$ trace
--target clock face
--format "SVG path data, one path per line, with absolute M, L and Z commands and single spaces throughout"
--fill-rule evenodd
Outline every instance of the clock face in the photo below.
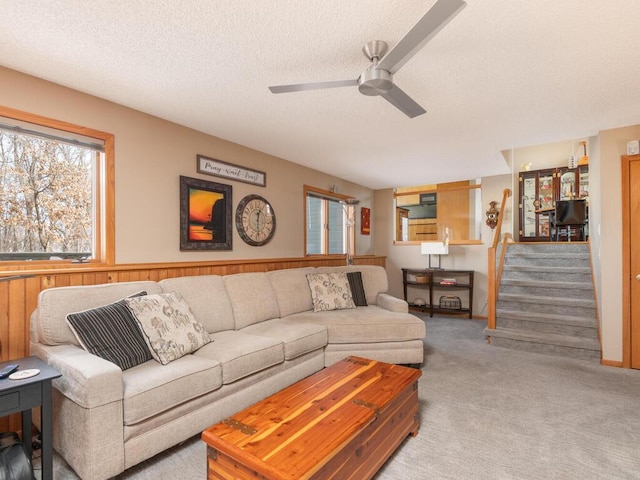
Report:
M 240 201 L 236 210 L 235 222 L 237 231 L 245 243 L 254 246 L 260 246 L 269 242 L 275 233 L 276 220 L 274 211 L 270 203 L 261 196 L 252 194 L 245 197 Z

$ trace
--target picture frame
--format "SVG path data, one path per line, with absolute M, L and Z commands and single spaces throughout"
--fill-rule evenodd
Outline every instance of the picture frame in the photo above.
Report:
M 234 180 L 262 187 L 266 187 L 266 173 L 258 170 L 251 169 L 201 155 L 197 155 L 197 172 L 208 175 L 220 177 L 227 179 Z
M 180 176 L 180 251 L 209 250 L 232 250 L 232 186 L 184 176 Z
M 370 209 L 366 207 L 362 207 L 361 210 L 361 234 L 364 235 L 370 235 Z

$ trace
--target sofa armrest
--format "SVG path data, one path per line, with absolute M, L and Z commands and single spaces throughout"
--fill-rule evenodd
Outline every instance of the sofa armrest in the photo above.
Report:
M 44 346 L 46 345 L 31 343 L 32 354 L 38 356 L 58 371 L 62 376 L 53 380 L 53 386 L 65 396 L 80 406 L 86 408 L 93 408 L 123 399 L 123 374 L 121 369 L 113 363 L 96 356 L 74 345 Z
M 408 313 L 408 304 L 406 301 L 385 293 L 380 293 L 377 297 L 377 305 L 382 308 L 389 311 L 403 313 Z

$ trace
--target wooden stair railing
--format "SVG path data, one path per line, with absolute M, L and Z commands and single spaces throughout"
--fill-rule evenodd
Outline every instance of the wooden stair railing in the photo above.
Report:
M 507 199 L 511 196 L 511 189 L 504 189 L 500 211 L 498 216 L 496 228 L 492 245 L 488 248 L 488 267 L 487 274 L 488 280 L 487 297 L 487 306 L 488 316 L 487 327 L 490 329 L 495 329 L 496 323 L 496 313 L 497 291 L 499 284 L 499 275 L 502 270 L 502 266 L 504 261 L 504 255 L 506 248 L 506 241 L 509 236 L 505 236 L 498 272 L 496 270 L 496 253 L 497 247 L 500 241 L 501 231 Z

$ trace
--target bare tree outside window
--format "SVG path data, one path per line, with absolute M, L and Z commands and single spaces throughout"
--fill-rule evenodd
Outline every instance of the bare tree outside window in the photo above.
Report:
M 100 153 L 94 150 L 66 143 L 13 132 L 0 131 L 0 260 L 17 260 L 91 257 L 93 253 L 94 219 L 94 173 Z

